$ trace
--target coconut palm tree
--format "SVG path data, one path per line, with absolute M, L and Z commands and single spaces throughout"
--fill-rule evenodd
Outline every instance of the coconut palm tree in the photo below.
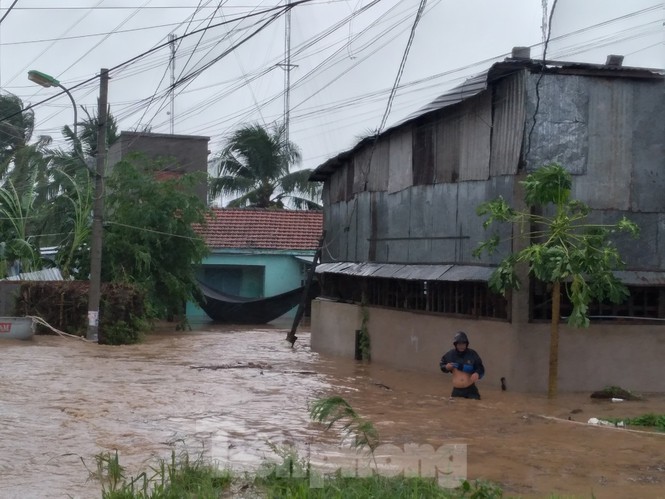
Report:
M 259 124 L 243 126 L 233 133 L 229 139 L 226 147 L 217 158 L 218 177 L 210 179 L 209 189 L 212 200 L 220 195 L 235 197 L 227 203 L 227 207 L 283 208 L 292 207 L 299 209 L 321 209 L 319 185 L 307 181 L 312 171 L 307 169 L 290 171 L 291 167 L 299 164 L 302 158 L 296 144 L 286 140 L 284 126 L 276 126 L 269 130 Z
M 32 110 L 24 111 L 23 101 L 20 98 L 12 94 L 0 95 L 0 177 L 4 178 L 11 168 L 15 154 L 29 143 L 34 127 L 34 114 Z

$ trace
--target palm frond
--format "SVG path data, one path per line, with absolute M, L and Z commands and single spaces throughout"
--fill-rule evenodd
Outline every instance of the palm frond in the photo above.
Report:
M 217 159 L 218 178 L 211 179 L 209 192 L 214 199 L 219 195 L 238 196 L 238 200 L 231 200 L 229 206 L 283 207 L 281 192 L 290 195 L 293 191 L 301 197 L 308 197 L 308 189 L 302 179 L 308 175 L 304 173 L 292 176 L 289 169 L 301 161 L 301 154 L 296 145 L 286 140 L 285 126 L 276 126 L 270 129 L 257 124 L 250 124 L 242 127 L 231 134 L 224 149 Z
M 379 435 L 373 423 L 359 416 L 356 412 L 346 400 L 339 396 L 334 396 L 326 398 L 315 400 L 310 407 L 310 416 L 314 421 L 326 424 L 326 430 L 328 430 L 339 421 L 343 435 L 353 437 L 354 441 L 354 447 L 359 448 L 368 448 L 372 454 L 378 446 L 379 442 Z

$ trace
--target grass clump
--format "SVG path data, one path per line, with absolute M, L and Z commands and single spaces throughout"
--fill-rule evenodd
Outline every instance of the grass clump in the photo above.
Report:
M 179 499 L 186 498 L 209 499 L 218 499 L 230 485 L 232 479 L 229 472 L 222 472 L 213 466 L 204 464 L 201 459 L 190 460 L 188 454 L 184 454 L 178 459 L 173 451 L 170 461 L 159 460 L 157 466 L 151 467 L 149 472 L 142 472 L 138 476 L 126 479 L 124 467 L 120 466 L 117 450 L 114 454 L 108 453 L 102 453 L 95 456 L 97 468 L 96 476 L 102 483 L 102 499 Z
M 359 499 L 374 498 L 397 499 L 456 499 L 460 498 L 485 499 L 497 499 L 502 497 L 502 490 L 496 485 L 481 481 L 470 482 L 466 481 L 462 482 L 460 486 L 454 489 L 445 489 L 440 487 L 435 478 L 407 477 L 400 476 L 394 477 L 388 477 L 376 475 L 365 477 L 346 477 L 339 472 L 326 478 L 321 487 L 313 488 L 308 477 L 289 477 L 281 476 L 277 473 L 258 479 L 255 483 L 258 489 L 271 499 L 346 499 L 355 498 Z
M 253 476 L 246 473 L 241 476 L 234 476 L 228 471 L 221 472 L 213 466 L 205 464 L 199 459 L 193 461 L 185 454 L 177 461 L 173 451 L 170 461 L 160 460 L 157 466 L 130 479 L 126 478 L 124 468 L 119 464 L 118 454 L 103 453 L 96 456 L 97 470 L 94 474 L 102 483 L 102 499 L 218 499 L 222 497 L 234 497 L 231 490 L 246 491 L 250 494 L 239 497 L 281 499 L 346 499 L 351 498 L 420 499 L 497 499 L 503 497 L 502 491 L 497 485 L 482 481 L 464 481 L 455 489 L 440 488 L 435 478 L 407 477 L 402 476 L 388 477 L 377 475 L 363 477 L 343 476 L 341 470 L 318 481 L 312 481 L 309 463 L 291 450 L 278 450 L 283 462 L 276 464 L 266 464 L 264 469 Z

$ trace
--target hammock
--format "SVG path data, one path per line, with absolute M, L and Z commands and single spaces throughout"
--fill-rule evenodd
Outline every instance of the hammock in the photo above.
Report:
M 247 324 L 265 324 L 277 318 L 299 304 L 304 290 L 304 286 L 289 291 L 281 294 L 262 298 L 248 298 L 227 294 L 214 289 L 204 284 L 199 281 L 199 286 L 206 300 L 200 301 L 199 305 L 213 321 L 224 323 Z

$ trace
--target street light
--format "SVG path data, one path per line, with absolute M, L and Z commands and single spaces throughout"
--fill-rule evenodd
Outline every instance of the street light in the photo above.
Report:
M 34 70 L 30 70 L 28 73 L 28 79 L 41 86 L 46 88 L 55 87 L 61 88 L 69 97 L 72 103 L 74 112 L 74 136 L 77 137 L 77 108 L 74 99 L 69 90 L 62 85 L 57 79 L 47 74 Z

